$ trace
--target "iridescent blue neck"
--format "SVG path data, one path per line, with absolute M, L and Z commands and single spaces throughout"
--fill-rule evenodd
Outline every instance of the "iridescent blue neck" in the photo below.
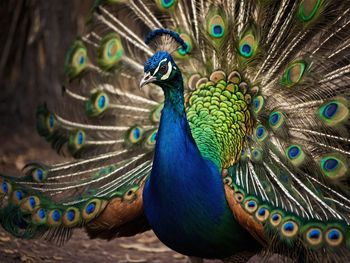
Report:
M 163 89 L 165 97 L 164 107 L 170 107 L 174 108 L 176 112 L 177 112 L 181 115 L 185 112 L 184 103 L 184 96 L 183 94 L 184 90 L 183 83 L 183 79 L 181 74 L 178 74 L 172 81 L 171 83 L 163 83 L 161 84 L 161 88 Z

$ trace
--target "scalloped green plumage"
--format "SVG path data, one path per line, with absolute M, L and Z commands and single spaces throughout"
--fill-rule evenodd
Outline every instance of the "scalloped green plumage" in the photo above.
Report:
M 192 134 L 202 155 L 215 161 L 218 167 L 220 162 L 223 167 L 228 167 L 240 158 L 243 142 L 247 132 L 251 133 L 252 127 L 250 112 L 244 96 L 237 86 L 221 78 L 216 78 L 220 75 L 226 75 L 219 72 L 214 72 L 215 74 L 211 76 L 214 81 L 207 81 L 199 86 L 196 90 L 192 92 L 189 98 L 186 112 L 188 121 L 190 125 Z

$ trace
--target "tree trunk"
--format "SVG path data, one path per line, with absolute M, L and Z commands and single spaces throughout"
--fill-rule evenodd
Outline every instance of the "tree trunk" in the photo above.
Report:
M 64 79 L 63 70 L 65 52 L 78 35 L 83 33 L 84 26 L 92 1 L 88 0 L 9 0 L 0 2 L 0 86 L 1 90 L 0 101 L 0 122 L 14 127 L 21 127 L 28 124 L 33 125 L 35 121 L 35 112 L 36 106 L 46 101 L 50 105 L 61 93 L 61 84 Z

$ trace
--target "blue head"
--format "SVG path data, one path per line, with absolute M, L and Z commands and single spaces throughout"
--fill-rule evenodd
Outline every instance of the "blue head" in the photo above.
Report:
M 175 63 L 172 57 L 168 52 L 164 51 L 157 51 L 153 56 L 148 59 L 144 65 L 144 76 L 140 83 L 141 87 L 149 83 L 153 83 L 163 88 L 169 88 L 173 87 L 175 82 L 181 77 L 181 73 L 179 69 Z
M 182 82 L 182 76 L 180 71 L 169 52 L 164 50 L 157 52 L 145 62 L 144 67 L 144 76 L 140 83 L 141 87 L 149 83 L 153 83 L 163 88 L 173 88 L 179 85 L 175 85 L 180 81 Z M 170 36 L 174 41 L 177 45 L 181 45 L 186 51 L 187 46 L 177 33 L 171 31 L 166 29 L 158 29 L 153 31 L 147 36 L 145 41 L 147 44 L 151 42 L 156 38 L 165 35 Z

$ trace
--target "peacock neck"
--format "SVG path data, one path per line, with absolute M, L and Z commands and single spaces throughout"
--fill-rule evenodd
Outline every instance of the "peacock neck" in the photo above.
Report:
M 172 108 L 174 109 L 174 113 L 178 113 L 181 117 L 185 112 L 184 103 L 184 98 L 183 94 L 184 90 L 183 84 L 183 80 L 181 75 L 179 75 L 179 76 L 175 78 L 171 84 L 164 83 L 161 86 L 164 92 L 165 98 L 164 107 L 167 108 Z

